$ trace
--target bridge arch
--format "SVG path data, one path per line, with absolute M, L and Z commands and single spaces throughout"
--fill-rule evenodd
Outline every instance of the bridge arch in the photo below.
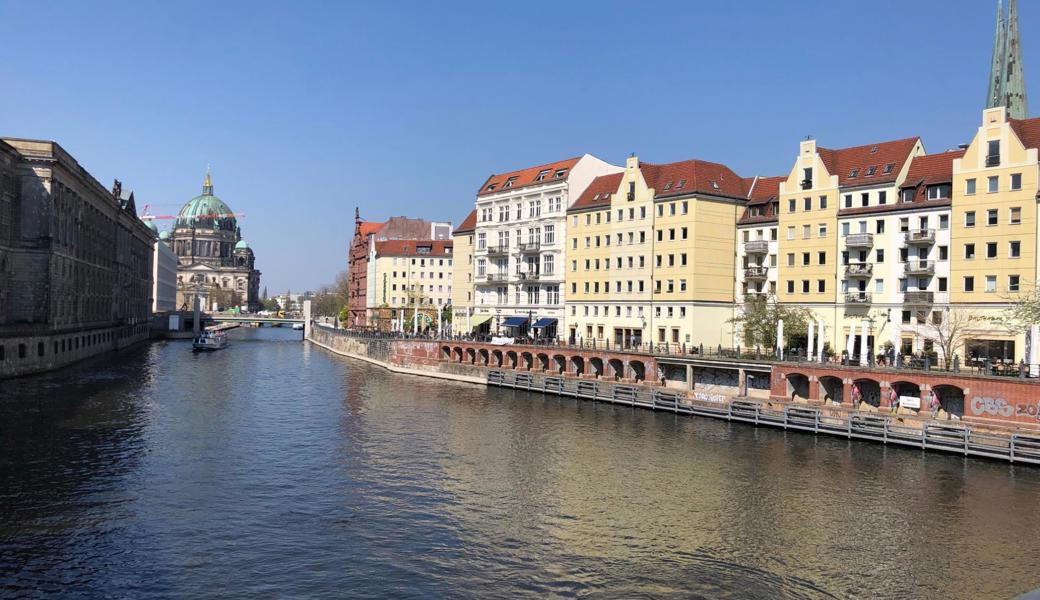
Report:
M 579 376 L 584 374 L 585 367 L 585 363 L 584 358 L 579 355 L 573 355 L 570 360 L 574 374 Z
M 555 373 L 562 374 L 566 372 L 566 358 L 562 355 L 558 354 L 553 356 L 553 368 Z
M 544 353 L 538 353 L 537 357 L 539 368 L 543 371 L 549 371 L 549 356 Z
M 890 387 L 896 391 L 897 395 L 902 396 L 915 396 L 920 398 L 921 392 L 920 386 L 916 383 L 908 381 L 899 381 L 892 383 Z
M 641 361 L 637 360 L 633 360 L 629 362 L 629 367 L 631 368 L 635 381 L 644 381 L 646 377 L 645 364 Z
M 859 390 L 860 402 L 876 408 L 880 407 L 881 399 L 881 392 L 880 383 L 874 379 L 866 378 L 858 378 L 853 383 L 854 387 Z
M 822 376 L 819 380 L 821 396 L 826 402 L 828 400 L 840 404 L 844 402 L 844 383 L 842 379 L 834 376 Z
M 625 377 L 625 369 L 623 361 L 614 357 L 613 359 L 609 359 L 608 364 L 610 371 L 609 376 L 617 380 Z
M 941 408 L 948 414 L 960 418 L 964 416 L 964 403 L 965 399 L 964 390 L 957 386 L 946 384 L 934 386 L 933 391 L 939 401 Z
M 502 367 L 504 363 L 503 354 L 501 350 L 492 350 L 492 360 L 493 366 Z
M 446 360 L 452 360 L 452 350 L 450 346 L 442 346 L 441 350 L 442 358 Z
M 521 367 L 529 370 L 533 368 L 533 355 L 529 352 L 523 352 L 521 355 Z
M 487 349 L 483 348 L 479 350 L 480 364 L 484 366 L 490 366 L 490 357 L 489 353 Z
M 604 366 L 602 358 L 598 357 L 594 357 L 589 360 L 589 362 L 592 374 L 597 377 L 602 377 L 604 374 Z
M 506 352 L 506 366 L 507 366 L 515 370 L 518 366 L 518 356 L 516 351 L 512 350 Z
M 792 401 L 796 401 L 800 399 L 808 401 L 810 396 L 809 385 L 809 378 L 805 374 L 799 373 L 789 373 L 786 377 L 787 386 L 786 393 L 786 397 Z

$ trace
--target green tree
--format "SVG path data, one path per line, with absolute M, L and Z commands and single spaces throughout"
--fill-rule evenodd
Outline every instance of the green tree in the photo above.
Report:
M 806 336 L 808 332 L 808 324 L 813 318 L 812 312 L 805 307 L 783 305 L 758 294 L 749 294 L 742 305 L 740 314 L 729 320 L 740 332 L 746 347 L 759 346 L 766 348 L 774 348 L 777 344 L 776 338 L 778 322 L 782 319 L 784 323 L 784 333 L 787 340 L 797 337 Z

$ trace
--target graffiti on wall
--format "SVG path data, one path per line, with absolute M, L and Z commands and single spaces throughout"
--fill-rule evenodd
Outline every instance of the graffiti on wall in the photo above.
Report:
M 1013 405 L 1003 398 L 997 398 L 977 396 L 972 398 L 969 407 L 970 411 L 976 416 L 1021 417 L 1032 417 L 1040 420 L 1040 403 L 1035 404 L 1029 403 L 1020 403 Z

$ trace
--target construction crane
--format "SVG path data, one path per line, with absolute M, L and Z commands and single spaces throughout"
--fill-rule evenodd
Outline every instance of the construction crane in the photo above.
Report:
M 151 205 L 145 205 L 139 218 L 144 221 L 165 220 L 179 219 L 179 215 L 154 215 L 148 214 Z M 230 213 L 216 213 L 193 215 L 193 219 L 243 218 L 247 215 L 240 213 L 228 212 Z

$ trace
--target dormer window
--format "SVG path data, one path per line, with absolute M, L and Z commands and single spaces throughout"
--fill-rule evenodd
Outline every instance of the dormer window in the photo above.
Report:
M 558 169 L 555 173 L 554 177 L 557 179 L 564 177 L 567 173 L 567 169 L 565 168 L 563 169 Z
M 719 190 L 720 188 L 719 184 L 714 180 L 712 180 L 711 183 L 712 188 L 715 190 Z
M 511 176 L 505 182 L 503 187 L 508 188 L 512 187 L 516 180 L 517 180 L 517 176 Z
M 865 176 L 872 176 L 876 174 L 876 166 L 869 166 L 864 175 Z
M 669 181 L 670 182 L 667 182 L 663 189 L 665 191 L 667 191 L 671 189 L 673 185 L 673 182 Z
M 535 181 L 542 181 L 548 177 L 548 176 L 551 171 L 548 169 L 544 169 L 539 172 L 535 179 Z
M 902 195 L 901 202 L 906 203 L 912 202 L 916 193 L 916 188 L 908 188 L 903 190 L 902 191 Z
M 870 151 L 870 154 L 876 154 L 878 151 L 878 146 L 873 146 Z
M 887 175 L 892 173 L 894 168 L 894 164 L 893 163 L 889 163 L 884 166 L 883 174 Z
M 853 179 L 857 177 L 859 173 L 859 168 L 855 168 L 850 171 L 849 179 Z
M 490 184 L 486 187 L 486 191 L 493 191 L 497 188 L 497 184 L 493 183 L 491 184 Z

